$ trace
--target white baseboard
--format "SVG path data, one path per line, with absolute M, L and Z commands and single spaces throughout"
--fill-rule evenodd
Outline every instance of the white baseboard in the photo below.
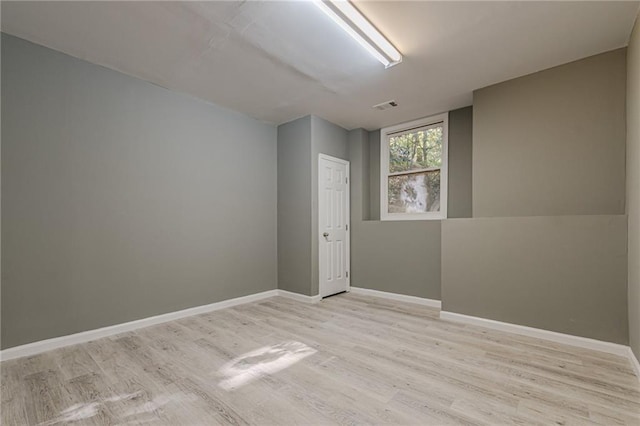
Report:
M 38 354 L 47 351 L 122 333 L 190 316 L 214 311 L 261 300 L 279 295 L 280 290 L 270 290 L 259 293 L 222 301 L 210 304 L 154 316 L 133 321 L 78 333 L 44 340 L 10 348 L 0 351 L 0 360 L 3 361 Z
M 320 295 L 310 296 L 304 295 L 297 293 L 279 289 L 277 291 L 277 295 L 283 297 L 305 303 L 317 303 L 322 299 Z
M 398 301 L 412 303 L 439 309 L 441 308 L 441 301 L 437 300 L 419 297 L 400 294 L 370 289 L 355 287 L 351 287 L 351 292 L 355 294 L 359 294 L 378 297 Z
M 621 356 L 628 357 L 630 348 L 624 345 L 608 342 L 541 329 L 477 317 L 445 311 L 440 311 L 440 318 L 444 320 L 473 325 L 487 328 L 546 340 L 569 345 L 576 347 L 584 348 Z
M 628 349 L 628 357 L 635 373 L 638 378 L 640 378 L 640 363 L 635 355 L 633 351 L 629 346 Z
M 178 319 L 266 299 L 275 296 L 279 296 L 305 303 L 317 303 L 322 299 L 319 295 L 309 296 L 283 290 L 277 289 L 218 302 L 159 315 L 129 322 L 40 341 L 10 348 L 0 351 L 0 361 L 4 361 L 33 355 L 63 347 L 82 343 Z M 440 311 L 440 318 L 446 320 L 474 325 L 528 336 L 618 355 L 629 358 L 637 377 L 640 377 L 640 364 L 630 347 L 608 342 L 507 323 L 445 311 Z M 441 308 L 441 301 L 374 290 L 355 287 L 351 287 L 350 291 L 356 294 L 360 294 L 379 297 L 393 300 L 418 304 L 435 308 Z

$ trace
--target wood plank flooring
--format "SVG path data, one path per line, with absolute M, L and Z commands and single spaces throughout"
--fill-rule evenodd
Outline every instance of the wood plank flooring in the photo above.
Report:
M 438 311 L 427 307 L 346 293 L 309 305 L 279 297 L 184 319 L 0 364 L 1 376 L 1 416 L 3 425 L 99 424 L 236 425 L 396 424 L 533 425 L 563 424 L 640 425 L 640 385 L 626 358 L 466 325 L 438 320 Z

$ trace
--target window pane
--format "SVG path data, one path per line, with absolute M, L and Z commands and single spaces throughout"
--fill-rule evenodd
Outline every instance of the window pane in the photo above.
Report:
M 443 129 L 442 125 L 409 133 L 396 136 L 389 137 L 389 173 L 436 167 L 442 166 L 442 151 Z
M 392 176 L 388 177 L 388 213 L 414 213 L 435 212 L 440 211 L 440 170 L 406 175 Z

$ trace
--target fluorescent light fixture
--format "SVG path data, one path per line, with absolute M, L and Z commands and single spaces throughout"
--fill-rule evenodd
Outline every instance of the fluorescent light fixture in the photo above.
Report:
M 388 68 L 402 62 L 402 55 L 353 5 L 350 1 L 340 0 L 312 0 L 317 6 L 371 54 Z

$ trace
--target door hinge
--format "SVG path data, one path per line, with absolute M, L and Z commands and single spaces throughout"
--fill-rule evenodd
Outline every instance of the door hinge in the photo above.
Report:
M 348 178 L 349 177 L 345 178 L 345 183 L 348 183 Z
M 349 226 L 347 223 L 346 225 L 346 230 L 350 229 L 349 228 Z
M 346 276 L 348 279 L 349 275 L 349 273 L 347 270 L 346 272 Z

